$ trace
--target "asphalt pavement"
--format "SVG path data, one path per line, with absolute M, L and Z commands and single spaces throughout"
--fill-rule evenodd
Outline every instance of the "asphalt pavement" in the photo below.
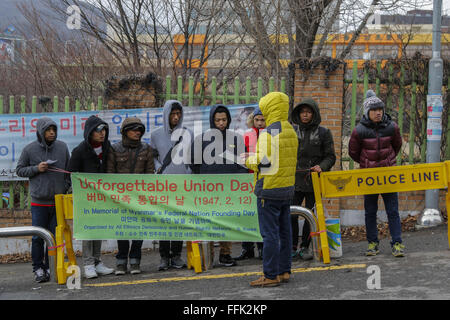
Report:
M 407 256 L 401 258 L 392 257 L 390 250 L 389 239 L 382 239 L 380 245 L 380 254 L 374 257 L 368 257 L 364 255 L 367 245 L 365 241 L 359 242 L 343 241 L 343 257 L 334 259 L 327 265 L 317 261 L 294 260 L 292 266 L 292 277 L 289 282 L 273 288 L 253 288 L 248 283 L 260 276 L 262 269 L 262 260 L 254 259 L 242 261 L 236 267 L 215 267 L 205 272 L 197 273 L 192 269 L 158 271 L 159 255 L 158 250 L 144 250 L 141 265 L 142 273 L 138 275 L 127 274 L 123 276 L 110 275 L 88 280 L 81 278 L 81 289 L 68 289 L 66 285 L 59 285 L 55 283 L 35 283 L 30 263 L 0 264 L 0 300 L 151 300 L 155 301 L 170 300 L 183 300 L 177 307 L 177 313 L 213 312 L 196 308 L 188 302 L 193 301 L 197 306 L 206 300 L 221 301 L 237 301 L 242 304 L 248 301 L 261 306 L 264 301 L 282 300 L 450 300 L 450 253 L 447 235 L 447 225 L 441 225 L 436 227 L 402 234 Z M 113 254 L 104 254 L 102 259 L 107 266 L 114 266 L 115 259 Z M 234 243 L 233 248 L 233 256 L 239 255 L 241 248 L 240 243 Z M 227 306 L 215 312 L 231 312 Z

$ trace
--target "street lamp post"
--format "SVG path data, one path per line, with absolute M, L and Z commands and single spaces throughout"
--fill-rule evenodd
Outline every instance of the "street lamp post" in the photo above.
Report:
M 432 43 L 432 58 L 429 63 L 429 73 L 427 103 L 427 151 L 426 162 L 431 163 L 440 162 L 440 154 L 442 130 L 442 117 L 443 109 L 442 94 L 443 72 L 443 61 L 441 58 L 441 22 L 442 0 L 433 0 L 433 20 Z M 439 210 L 439 189 L 425 191 L 425 208 L 417 223 L 417 227 L 426 227 L 435 226 L 442 223 L 442 217 Z

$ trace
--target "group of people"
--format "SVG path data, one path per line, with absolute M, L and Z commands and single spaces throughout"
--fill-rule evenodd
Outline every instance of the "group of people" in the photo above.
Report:
M 227 107 L 221 104 L 213 106 L 210 111 L 210 129 L 217 129 L 223 136 L 223 153 L 233 154 L 235 162 L 208 163 L 203 160 L 197 161 L 195 152 L 190 153 L 191 160 L 188 164 L 172 161 L 172 150 L 179 145 L 186 143 L 200 144 L 202 153 L 213 141 L 205 138 L 206 132 L 194 138 L 191 129 L 183 127 L 183 107 L 180 101 L 170 100 L 165 103 L 163 110 L 163 126 L 151 132 L 150 145 L 141 140 L 147 129 L 138 117 L 127 118 L 121 125 L 122 140 L 112 145 L 108 139 L 109 131 L 108 124 L 97 116 L 92 116 L 87 119 L 84 130 L 84 139 L 70 154 L 65 143 L 57 139 L 57 124 L 46 116 L 37 120 L 37 140 L 24 147 L 16 169 L 18 176 L 30 178 L 32 225 L 46 228 L 54 234 L 56 226 L 55 195 L 65 193 L 70 189 L 70 172 L 136 174 L 226 174 L 253 173 L 255 177 L 255 190 L 262 243 L 257 243 L 258 258 L 262 259 L 264 275 L 250 284 L 254 286 L 276 286 L 290 279 L 292 258 L 312 259 L 311 244 L 311 228 L 308 222 L 304 221 L 300 245 L 298 217 L 290 215 L 290 205 L 301 205 L 312 210 L 315 204 L 311 172 L 330 171 L 336 160 L 332 132 L 322 126 L 319 105 L 312 99 L 307 99 L 294 106 L 289 122 L 289 97 L 282 92 L 272 92 L 263 97 L 247 122 L 249 129 L 243 136 L 230 129 L 231 115 Z M 398 127 L 384 111 L 384 104 L 370 89 L 364 101 L 364 115 L 352 134 L 349 145 L 349 155 L 364 168 L 395 165 L 395 158 L 400 149 L 402 142 Z M 91 278 L 114 273 L 118 275 L 140 273 L 142 240 L 117 240 L 118 250 L 115 269 L 105 266 L 101 260 L 101 240 L 82 241 L 82 249 L 85 278 Z M 393 256 L 403 256 L 403 251 L 397 194 L 382 194 L 388 216 Z M 376 219 L 378 195 L 371 195 L 364 198 L 368 246 L 367 255 L 374 255 L 379 252 Z M 187 265 L 181 257 L 183 241 L 159 241 L 160 264 L 158 269 L 162 271 L 171 268 L 183 268 Z M 42 238 L 32 237 L 32 264 L 36 282 L 44 282 L 50 279 L 48 256 Z M 243 241 L 240 256 L 231 257 L 232 242 L 220 242 L 218 265 L 229 267 L 236 265 L 236 261 L 255 257 L 255 243 Z M 183 142 L 183 136 L 174 138 L 177 129 L 183 129 L 191 138 Z M 245 145 L 245 153 L 239 153 L 239 144 Z

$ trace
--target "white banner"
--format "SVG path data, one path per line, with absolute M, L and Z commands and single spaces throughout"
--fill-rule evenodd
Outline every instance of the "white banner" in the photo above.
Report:
M 150 132 L 163 125 L 163 108 L 150 108 L 148 109 L 129 109 L 94 111 L 22 114 L 8 114 L 0 115 L 0 181 L 17 180 L 27 180 L 16 176 L 15 169 L 22 150 L 28 144 L 37 139 L 36 132 L 36 124 L 38 119 L 45 116 L 53 119 L 58 127 L 58 140 L 64 141 L 68 146 L 70 152 L 82 141 L 85 121 L 92 115 L 97 115 L 110 125 L 109 139 L 112 144 L 121 140 L 120 129 L 123 120 L 129 117 L 139 117 L 146 127 L 146 132 L 143 137 L 144 142 L 150 143 Z M 211 106 L 205 107 L 185 107 L 183 125 L 194 132 L 193 125 L 195 121 L 201 121 L 203 131 L 210 128 L 209 115 Z M 246 121 L 249 114 L 253 111 L 257 104 L 227 106 L 232 117 L 231 128 L 243 133 L 247 130 Z

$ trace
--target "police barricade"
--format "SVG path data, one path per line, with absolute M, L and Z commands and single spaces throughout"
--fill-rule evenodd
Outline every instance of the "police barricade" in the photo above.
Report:
M 56 250 L 56 272 L 58 284 L 65 284 L 68 278 L 72 273 L 68 272 L 70 266 L 77 266 L 76 257 L 73 248 L 71 227 L 69 221 L 73 219 L 73 199 L 72 194 L 59 194 L 55 196 L 55 205 L 57 221 L 57 226 L 55 230 Z
M 55 203 L 57 219 L 56 236 L 56 245 L 52 246 L 53 250 L 56 250 L 56 269 L 56 279 L 59 284 L 65 284 L 68 278 L 72 273 L 68 271 L 71 266 L 77 266 L 76 257 L 73 248 L 71 227 L 69 221 L 73 219 L 73 194 L 59 194 L 55 196 Z M 210 247 L 214 244 L 210 242 L 194 241 L 187 241 L 186 245 L 187 249 L 187 263 L 188 269 L 193 269 L 198 273 L 208 270 L 212 264 L 209 246 Z
M 415 191 L 448 188 L 450 168 L 450 161 L 444 161 L 446 162 L 436 163 L 386 167 L 366 169 L 359 169 L 344 171 L 338 171 L 324 172 L 320 174 L 313 172 L 312 178 L 316 203 L 316 209 L 319 229 L 321 252 L 324 264 L 330 263 L 330 256 L 326 231 L 324 211 L 322 200 L 324 198 L 346 197 L 353 196 L 385 193 Z M 447 213 L 450 207 L 450 196 L 447 191 L 446 198 Z M 448 230 L 449 244 L 450 247 L 450 226 Z

